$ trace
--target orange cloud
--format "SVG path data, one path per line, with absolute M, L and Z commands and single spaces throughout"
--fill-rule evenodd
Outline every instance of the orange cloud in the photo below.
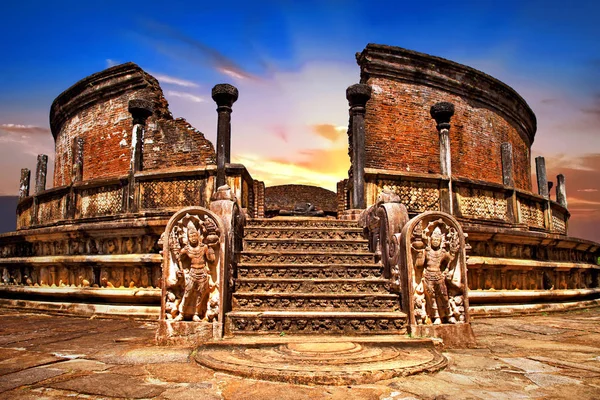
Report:
M 318 124 L 312 126 L 313 133 L 330 141 L 334 142 L 346 135 L 346 128 L 337 126 L 330 124 Z

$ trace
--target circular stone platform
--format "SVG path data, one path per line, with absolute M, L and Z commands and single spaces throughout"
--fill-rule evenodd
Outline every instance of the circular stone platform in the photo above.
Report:
M 424 372 L 434 372 L 446 366 L 448 360 L 435 349 L 432 341 L 427 339 L 385 340 L 378 338 L 363 339 L 351 338 L 315 338 L 311 340 L 287 342 L 277 341 L 261 341 L 254 344 L 247 340 L 205 344 L 198 349 L 194 359 L 201 365 L 223 372 L 258 379 L 301 384 L 344 385 L 373 383 L 377 381 Z

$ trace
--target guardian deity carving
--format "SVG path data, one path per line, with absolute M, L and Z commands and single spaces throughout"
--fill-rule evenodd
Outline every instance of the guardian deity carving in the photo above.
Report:
M 218 316 L 219 304 L 219 272 L 218 267 L 222 232 L 215 218 L 208 211 L 195 213 L 191 210 L 171 221 L 165 234 L 167 244 L 164 248 L 166 258 L 165 265 L 165 318 L 175 321 L 211 321 Z
M 466 277 L 466 263 L 464 235 L 458 224 L 448 215 L 436 212 L 423 213 L 409 222 L 403 231 L 405 254 L 405 266 L 410 277 L 411 310 L 414 317 L 414 325 L 426 325 L 453 324 L 467 322 Z

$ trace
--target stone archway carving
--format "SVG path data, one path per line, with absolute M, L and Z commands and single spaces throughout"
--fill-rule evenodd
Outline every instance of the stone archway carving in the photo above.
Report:
M 206 322 L 223 321 L 223 293 L 222 289 L 226 254 L 226 230 L 220 217 L 213 212 L 203 207 L 188 207 L 177 212 L 168 222 L 163 238 L 163 274 L 161 319 L 174 322 L 183 321 Z

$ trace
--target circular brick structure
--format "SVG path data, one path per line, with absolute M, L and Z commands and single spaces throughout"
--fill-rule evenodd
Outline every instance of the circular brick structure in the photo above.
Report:
M 365 119 L 365 168 L 428 174 L 440 173 L 438 133 L 429 108 L 437 102 L 449 102 L 454 104 L 454 114 L 451 121 L 450 142 L 453 176 L 502 184 L 501 144 L 507 142 L 512 144 L 514 159 L 515 186 L 520 189 L 531 191 L 530 151 L 536 131 L 536 117 L 523 98 L 509 86 L 488 75 L 469 67 L 445 59 L 390 46 L 370 44 L 356 57 L 361 69 L 361 83 L 370 85 L 372 89 L 371 97 L 367 104 Z

